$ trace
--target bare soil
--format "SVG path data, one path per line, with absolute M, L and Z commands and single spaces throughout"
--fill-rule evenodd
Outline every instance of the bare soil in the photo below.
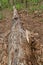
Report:
M 11 22 L 12 18 L 12 12 L 7 9 L 4 10 L 0 12 L 2 13 L 4 17 L 1 21 L 0 19 L 0 65 L 7 65 L 8 63 L 8 35 L 12 25 L 12 20 Z
M 43 13 L 42 11 L 39 15 L 37 11 L 36 15 L 34 12 L 32 14 L 27 12 L 28 11 L 21 11 L 19 12 L 20 18 L 22 21 L 22 25 L 24 29 L 27 29 L 31 31 L 39 33 L 39 38 L 42 44 L 43 44 Z

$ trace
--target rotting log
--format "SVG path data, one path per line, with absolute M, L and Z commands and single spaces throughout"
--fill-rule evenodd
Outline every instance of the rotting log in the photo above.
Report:
M 41 61 L 40 63 L 41 57 L 41 45 L 39 41 L 40 40 L 36 40 L 38 39 L 34 37 L 38 35 L 38 33 L 34 33 L 30 31 L 26 30 L 23 30 L 22 26 L 21 25 L 21 21 L 18 14 L 16 9 L 14 5 L 13 9 L 14 7 L 14 11 L 13 15 L 14 13 L 13 18 L 13 23 L 14 21 L 12 28 L 11 29 L 11 33 L 10 33 L 8 38 L 9 46 L 9 58 L 8 65 L 42 65 Z
M 12 24 L 11 30 L 9 30 L 2 34 L 0 33 L 0 65 L 43 65 L 43 45 L 40 43 L 39 39 L 37 37 L 39 37 L 38 35 L 40 35 L 38 33 L 35 33 L 26 29 L 24 30 L 21 24 L 21 21 L 19 17 L 17 10 L 16 10 L 15 6 L 13 8 L 14 9 L 14 13 L 13 13 L 12 22 L 14 23 Z M 1 27 L 0 28 L 1 28 Z M 1 31 L 0 32 L 1 32 Z

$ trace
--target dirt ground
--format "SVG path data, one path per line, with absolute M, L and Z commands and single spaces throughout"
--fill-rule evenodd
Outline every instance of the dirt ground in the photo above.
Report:
M 36 13 L 34 12 L 31 14 L 25 11 L 21 11 L 19 12 L 20 18 L 22 21 L 22 25 L 24 29 L 27 29 L 31 31 L 39 33 L 39 38 L 42 44 L 43 44 L 43 12 L 38 14 L 38 12 Z
M 7 35 L 9 32 L 11 28 L 12 24 L 11 19 L 12 21 L 11 17 L 12 19 L 12 15 L 11 11 L 10 11 L 7 9 L 4 10 L 0 12 L 2 13 L 4 17 L 1 21 L 0 19 L 0 65 L 7 65 L 8 63 L 8 35 Z
M 26 11 L 23 10 L 18 12 L 19 13 L 19 16 L 21 20 L 22 26 L 24 30 L 27 29 L 34 32 L 39 33 L 39 37 L 41 44 L 43 44 L 43 12 L 42 12 L 38 14 L 38 12 L 36 13 L 34 12 L 31 14 Z M 12 25 L 13 22 L 12 22 L 12 12 L 7 9 L 7 10 L 2 11 L 3 15 L 5 16 L 3 20 L 0 20 L 0 56 L 2 57 L 0 58 L 0 65 L 7 65 L 7 60 L 9 59 L 7 58 L 8 57 L 8 51 L 6 52 L 6 50 L 5 50 L 7 48 L 8 49 L 8 45 L 7 44 L 8 43 L 8 40 L 7 40 L 8 39 L 8 36 L 5 37 L 6 32 L 9 33 L 10 29 L 11 29 Z M 5 41 L 4 42 L 2 42 L 4 37 L 4 38 Z M 3 53 L 5 56 L 3 57 Z M 1 62 L 3 60 L 3 62 Z M 6 63 L 5 63 L 6 60 Z M 3 33 L 5 33 L 3 34 Z M 3 50 L 4 50 L 4 51 Z M 3 58 L 2 58 L 3 57 Z

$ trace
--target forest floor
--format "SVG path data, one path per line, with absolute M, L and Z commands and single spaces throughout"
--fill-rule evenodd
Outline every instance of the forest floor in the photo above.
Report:
M 39 13 L 38 10 L 35 14 L 35 12 L 31 13 L 27 13 L 29 12 L 22 10 L 18 12 L 19 16 L 21 20 L 22 26 L 24 29 L 27 29 L 34 32 L 39 33 L 39 38 L 41 43 L 43 44 L 43 12 Z M 7 9 L 7 10 L 2 11 L 2 12 L 4 16 L 3 20 L 0 20 L 0 34 L 6 33 L 7 32 L 11 29 L 12 23 L 12 12 Z M 2 47 L 1 48 L 1 43 L 0 46 L 0 51 Z M 3 46 L 3 48 L 4 48 L 4 47 Z M 2 54 L 1 53 L 1 55 L 2 55 Z M 1 58 L 0 60 L 1 61 Z M 2 64 L 3 65 L 3 62 Z M 1 65 L 1 63 L 0 64 Z
M 21 11 L 19 12 L 20 18 L 22 21 L 22 25 L 24 29 L 27 29 L 34 32 L 39 33 L 39 35 L 41 43 L 43 43 L 43 12 L 41 13 L 40 14 L 37 10 L 37 13 L 33 12 L 34 13 L 29 13 L 25 11 Z
M 29 13 L 26 11 L 23 10 L 18 12 L 20 16 L 21 22 L 22 20 L 22 27 L 23 25 L 24 29 L 28 29 L 34 32 L 35 32 L 39 33 L 42 44 L 43 42 L 43 12 L 38 12 L 37 10 L 35 14 L 35 12 L 31 13 Z M 0 19 L 0 33 L 4 32 L 10 29 L 12 24 L 12 14 L 14 14 L 10 11 L 9 10 L 8 8 L 6 11 L 6 9 L 3 11 L 1 11 L 4 17 L 1 21 Z

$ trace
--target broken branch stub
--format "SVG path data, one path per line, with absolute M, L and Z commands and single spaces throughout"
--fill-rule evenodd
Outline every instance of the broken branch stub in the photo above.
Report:
M 29 42 L 29 38 L 34 36 L 38 36 L 38 33 L 35 33 L 28 30 L 26 30 L 25 34 L 26 32 L 26 37 L 28 44 Z
M 18 19 L 19 17 L 19 16 L 15 7 L 14 5 L 13 7 L 13 18 L 11 19 Z

